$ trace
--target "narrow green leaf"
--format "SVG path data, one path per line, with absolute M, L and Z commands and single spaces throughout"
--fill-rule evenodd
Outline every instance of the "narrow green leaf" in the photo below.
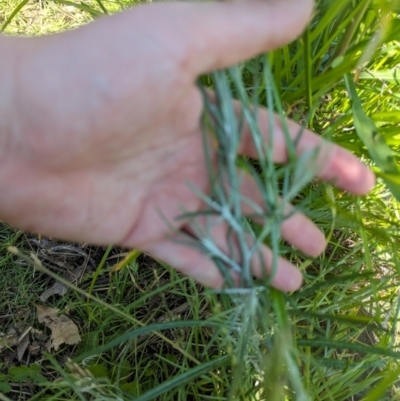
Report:
M 367 70 L 361 73 L 359 77 L 359 80 L 376 80 L 376 79 L 393 83 L 400 85 L 400 68 L 391 68 L 393 69 L 379 70 Z
M 135 397 L 135 401 L 148 401 L 156 399 L 162 394 L 172 390 L 173 389 L 178 386 L 182 387 L 188 383 L 201 376 L 218 367 L 226 365 L 230 359 L 230 356 L 226 355 L 202 364 L 193 368 L 186 372 L 176 376 L 147 392 L 143 395 L 136 398 Z
M 99 17 L 104 15 L 104 12 L 101 12 L 89 6 L 82 2 L 81 3 L 77 3 L 67 0 L 52 0 L 57 3 L 75 7 L 79 10 L 89 13 L 93 18 Z
M 370 155 L 375 164 L 381 169 L 383 173 L 392 176 L 400 175 L 400 171 L 397 165 L 394 152 L 392 150 L 388 145 L 371 118 L 368 117 L 364 111 L 360 100 L 357 93 L 356 87 L 351 77 L 347 73 L 344 77 L 347 90 L 351 99 L 352 105 L 354 124 L 357 133 L 360 138 L 367 148 Z M 384 178 L 385 183 L 397 200 L 400 200 L 400 186 L 392 180 Z
M 213 326 L 214 327 L 218 327 L 222 324 L 215 322 L 192 321 L 186 320 L 188 321 L 177 321 L 158 323 L 153 324 L 135 329 L 124 334 L 104 345 L 80 355 L 73 359 L 74 362 L 79 362 L 85 359 L 94 355 L 97 355 L 121 344 L 126 341 L 131 340 L 138 337 L 138 336 L 150 333 L 154 331 L 159 331 L 177 328 L 202 326 L 207 327 Z
M 383 397 L 387 392 L 390 388 L 392 384 L 398 380 L 400 373 L 400 368 L 399 366 L 396 370 L 392 371 L 388 371 L 386 372 L 386 376 L 367 396 L 361 401 L 380 401 L 384 398 Z
M 306 96 L 308 112 L 310 114 L 309 121 L 309 125 L 312 130 L 313 128 L 313 116 L 314 112 L 313 107 L 313 101 L 312 92 L 313 94 L 312 65 L 311 43 L 310 36 L 310 28 L 307 28 L 303 35 L 304 49 L 304 64 L 305 76 Z
M 361 344 L 333 341 L 326 339 L 320 339 L 316 338 L 314 339 L 306 339 L 297 341 L 297 345 L 303 346 L 328 348 L 345 350 L 345 349 L 357 352 L 392 357 L 399 359 L 400 357 L 400 351 L 393 351 L 390 349 L 384 349 L 377 346 L 374 347 Z
M 29 0 L 22 0 L 15 8 L 13 11 L 0 28 L 0 32 L 4 32 L 4 31 L 7 27 L 12 21 L 19 11 L 27 4 Z

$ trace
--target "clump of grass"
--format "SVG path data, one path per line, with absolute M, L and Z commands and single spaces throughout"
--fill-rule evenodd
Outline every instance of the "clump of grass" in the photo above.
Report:
M 192 236 L 182 239 L 182 243 L 200 250 L 211 258 L 225 278 L 226 289 L 221 291 L 230 301 L 236 311 L 225 325 L 237 329 L 230 332 L 234 346 L 233 386 L 229 392 L 229 400 L 249 396 L 248 387 L 244 390 L 239 378 L 249 369 L 249 364 L 255 364 L 261 376 L 266 354 L 278 356 L 282 361 L 275 366 L 279 371 L 279 375 L 275 370 L 270 372 L 273 377 L 286 377 L 297 400 L 306 400 L 307 398 L 294 357 L 294 349 L 290 332 L 290 322 L 286 312 L 282 294 L 271 289 L 269 284 L 276 272 L 281 249 L 280 227 L 284 220 L 291 216 L 286 207 L 315 176 L 317 150 L 307 152 L 299 158 L 295 153 L 296 142 L 301 138 L 302 130 L 293 141 L 286 126 L 284 113 L 274 84 L 269 56 L 253 63 L 254 70 L 261 70 L 265 83 L 265 97 L 270 116 L 270 142 L 266 142 L 257 124 L 258 102 L 259 93 L 255 91 L 249 95 L 243 83 L 242 72 L 238 66 L 211 74 L 215 100 L 210 100 L 208 93 L 203 91 L 206 110 L 203 135 L 206 160 L 211 187 L 210 194 L 204 194 L 193 188 L 207 207 L 199 213 L 184 213 L 179 217 L 188 220 Z M 274 162 L 274 113 L 276 109 L 280 115 L 288 150 L 288 163 L 278 169 Z M 240 190 L 243 177 L 238 172 L 239 168 L 254 180 L 265 204 L 261 206 L 242 195 Z M 244 125 L 250 128 L 252 143 L 257 152 L 258 163 L 239 155 Z M 213 236 L 216 226 L 226 225 L 226 235 L 227 251 L 217 245 Z M 281 388 L 269 380 L 263 381 L 264 391 L 270 395 L 281 394 L 286 381 L 282 379 Z M 266 275 L 267 266 L 260 248 L 266 243 L 270 245 L 272 253 L 271 273 Z M 255 282 L 250 268 L 257 258 L 265 277 Z M 235 106 L 234 92 L 239 100 L 241 108 L 239 115 Z M 217 149 L 217 160 L 215 164 L 210 153 L 211 148 Z M 259 87 L 260 78 L 255 74 L 253 87 Z M 233 281 L 233 274 L 239 275 L 239 289 Z M 244 211 L 243 204 L 250 208 L 249 212 Z M 268 399 L 280 399 L 276 396 Z

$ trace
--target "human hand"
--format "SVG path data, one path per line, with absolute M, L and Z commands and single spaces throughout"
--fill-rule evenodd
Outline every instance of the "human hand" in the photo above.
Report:
M 289 42 L 299 34 L 307 22 L 312 8 L 312 0 L 281 0 L 216 3 L 168 3 L 144 5 L 111 17 L 104 17 L 81 29 L 47 37 L 23 39 L 12 38 L 17 56 L 13 58 L 14 77 L 10 105 L 9 122 L 0 169 L 0 218 L 20 228 L 68 240 L 105 244 L 117 244 L 142 250 L 209 286 L 220 287 L 223 280 L 217 269 L 206 256 L 169 241 L 170 229 L 160 217 L 159 210 L 171 223 L 183 208 L 197 212 L 202 206 L 200 200 L 187 186 L 188 181 L 206 193 L 208 185 L 200 131 L 202 100 L 195 83 L 198 76 L 209 71 L 226 67 Z M 364 194 L 375 183 L 372 173 L 347 151 L 322 141 L 317 135 L 307 131 L 303 135 L 297 150 L 299 154 L 318 145 L 323 149 L 318 177 L 356 194 Z M 325 240 L 319 228 L 298 212 L 282 224 L 282 236 L 306 254 L 316 256 L 324 250 Z M 272 285 L 283 290 L 294 290 L 301 285 L 301 275 L 295 266 L 281 259 Z M 274 132 L 276 162 L 284 162 L 286 157 L 285 143 L 282 132 Z M 244 180 L 243 189 L 247 196 L 262 204 L 253 182 Z M 256 153 L 250 144 L 249 133 L 244 133 L 241 153 L 254 157 Z M 259 120 L 262 131 L 268 140 L 268 115 L 260 109 Z M 299 128 L 295 123 L 289 123 L 291 134 L 296 135 Z M 269 249 L 263 248 L 267 264 L 271 257 Z M 185 229 L 185 222 L 180 220 L 178 229 Z M 262 274 L 255 264 L 254 275 Z M 216 235 L 222 235 L 223 227 Z

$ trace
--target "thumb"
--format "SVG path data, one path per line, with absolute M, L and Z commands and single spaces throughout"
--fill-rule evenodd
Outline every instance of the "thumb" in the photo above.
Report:
M 250 0 L 246 1 L 173 4 L 176 8 L 176 23 L 173 28 L 176 38 L 184 53 L 184 66 L 190 74 L 196 75 L 227 67 L 256 55 L 276 48 L 286 44 L 295 39 L 304 29 L 310 18 L 313 7 L 313 0 Z

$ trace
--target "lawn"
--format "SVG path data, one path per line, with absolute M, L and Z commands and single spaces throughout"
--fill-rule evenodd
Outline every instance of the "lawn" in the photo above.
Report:
M 279 230 L 272 224 L 263 238 L 276 252 L 298 265 L 304 275 L 304 285 L 298 292 L 283 294 L 262 282 L 246 282 L 247 290 L 210 291 L 146 255 L 127 249 L 61 242 L 35 234 L 19 232 L 3 223 L 0 228 L 0 400 L 168 400 L 369 401 L 400 400 L 399 296 L 400 186 L 398 159 L 400 140 L 400 5 L 398 1 L 374 0 L 319 0 L 314 18 L 301 38 L 283 48 L 249 61 L 234 69 L 201 77 L 202 86 L 212 86 L 230 104 L 231 97 L 267 106 L 283 116 L 289 116 L 353 152 L 374 170 L 378 178 L 377 187 L 366 197 L 355 197 L 301 173 L 305 161 L 295 159 L 286 167 L 239 159 L 235 163 L 260 175 L 270 177 L 271 187 L 265 196 L 289 198 L 325 232 L 328 242 L 326 252 L 317 259 L 307 258 L 275 235 Z M 128 2 L 90 1 L 79 3 L 58 0 L 28 1 L 0 0 L 0 23 L 7 35 L 41 35 L 78 27 L 105 13 L 112 13 L 132 5 Z M 244 222 L 243 227 L 260 235 L 259 227 L 248 227 Z

